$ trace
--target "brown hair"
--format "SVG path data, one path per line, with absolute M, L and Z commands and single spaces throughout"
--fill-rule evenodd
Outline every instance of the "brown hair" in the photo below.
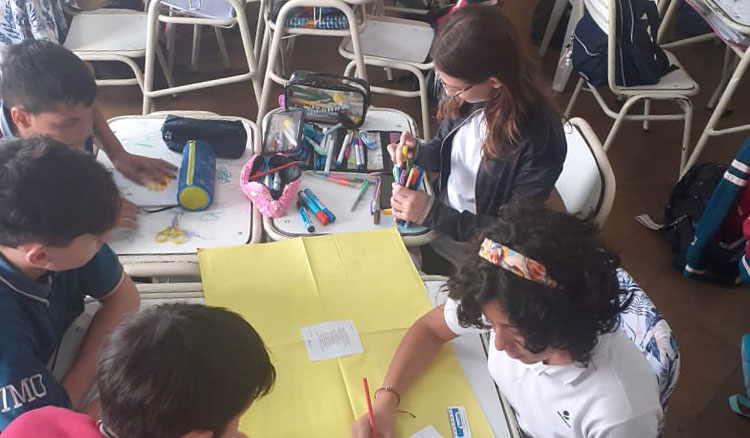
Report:
M 506 151 L 504 145 L 515 145 L 519 132 L 519 127 L 532 107 L 550 104 L 537 82 L 537 66 L 535 62 L 521 45 L 515 26 L 498 6 L 468 5 L 453 13 L 437 32 L 431 50 L 431 55 L 437 69 L 449 75 L 463 80 L 470 84 L 476 84 L 495 76 L 503 85 L 493 90 L 484 107 L 488 131 L 483 150 L 489 159 L 500 159 Z M 464 101 L 457 98 L 448 98 L 441 103 L 438 113 L 439 120 L 458 118 Z

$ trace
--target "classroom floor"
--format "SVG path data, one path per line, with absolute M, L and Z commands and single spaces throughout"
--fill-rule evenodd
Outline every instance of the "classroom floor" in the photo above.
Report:
M 669 250 L 660 236 L 636 223 L 633 217 L 647 212 L 660 220 L 665 202 L 677 178 L 682 127 L 680 122 L 652 123 L 649 132 L 644 132 L 638 123 L 626 123 L 618 134 L 609 155 L 617 180 L 617 191 L 614 207 L 603 232 L 607 242 L 621 254 L 624 267 L 630 271 L 666 317 L 676 334 L 682 359 L 681 376 L 671 400 L 665 438 L 716 436 L 728 438 L 750 436 L 750 421 L 731 414 L 726 398 L 742 389 L 739 347 L 741 334 L 750 333 L 750 292 L 746 287 L 726 288 L 687 280 L 672 268 Z M 177 99 L 165 98 L 156 101 L 157 110 L 179 109 L 205 110 L 255 119 L 257 109 L 251 86 L 243 83 L 184 94 Z M 674 51 L 686 69 L 701 86 L 701 93 L 693 99 L 695 111 L 692 136 L 694 145 L 710 115 L 706 103 L 719 77 L 725 46 L 703 43 Z M 307 37 L 296 42 L 292 68 L 329 72 L 343 72 L 344 63 L 337 53 L 338 39 Z M 133 87 L 102 88 L 99 101 L 108 117 L 141 113 L 141 94 Z M 177 72 L 176 79 L 182 81 L 214 75 L 223 70 L 212 32 L 204 32 L 201 62 L 196 76 Z M 701 160 L 729 163 L 747 134 L 712 138 Z M 590 94 L 582 94 L 572 115 L 586 118 L 603 141 L 612 122 L 602 114 Z M 750 79 L 741 82 L 724 123 L 728 126 L 744 123 L 750 118 Z M 535 2 L 507 2 L 505 9 L 512 16 L 523 38 L 528 41 L 530 21 Z M 421 122 L 418 100 L 376 95 L 373 104 L 377 106 L 399 108 Z M 242 64 L 241 47 L 237 32 L 226 31 L 230 52 L 235 70 Z M 541 62 L 549 84 L 556 62 L 558 50 L 551 50 Z M 180 40 L 177 56 L 178 63 L 188 63 L 190 38 L 187 32 Z M 571 80 L 567 93 L 555 96 L 560 108 L 565 107 L 573 84 Z M 383 73 L 372 69 L 369 73 L 373 82 L 385 80 Z M 254 3 L 247 11 L 252 23 L 258 11 Z

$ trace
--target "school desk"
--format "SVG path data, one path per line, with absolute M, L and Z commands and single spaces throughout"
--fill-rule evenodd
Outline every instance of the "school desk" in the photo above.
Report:
M 727 0 L 685 0 L 711 27 L 716 35 L 726 46 L 725 60 L 721 78 L 719 84 L 709 102 L 709 107 L 712 111 L 711 116 L 697 142 L 683 171 L 687 172 L 698 160 L 710 137 L 731 134 L 750 130 L 750 124 L 719 129 L 718 125 L 737 87 L 750 66 L 750 49 L 747 45 L 750 41 L 750 6 L 747 1 Z M 669 5 L 662 27 L 667 26 L 670 19 L 676 11 L 680 1 L 674 0 Z M 685 41 L 677 41 L 676 45 L 685 44 Z
M 180 112 L 171 111 L 145 116 L 123 116 L 109 120 L 110 127 L 128 152 L 166 160 L 179 167 L 182 155 L 168 149 L 161 136 L 161 128 L 167 113 L 193 118 L 242 120 L 248 132 L 248 143 L 244 156 L 235 160 L 217 158 L 216 183 L 213 203 L 207 210 L 194 212 L 182 211 L 178 219 L 179 227 L 186 235 L 185 243 L 176 243 L 169 239 L 165 242 L 156 242 L 156 235 L 170 226 L 178 213 L 179 207 L 155 213 L 140 213 L 137 230 L 116 229 L 109 244 L 119 256 L 126 270 L 131 276 L 150 277 L 199 276 L 196 252 L 198 248 L 260 242 L 262 228 L 259 215 L 255 212 L 250 202 L 241 190 L 238 183 L 240 170 L 251 155 L 259 137 L 259 133 L 254 122 L 236 117 L 225 117 L 206 112 Z M 111 166 L 102 151 L 97 156 L 99 161 Z M 122 186 L 129 183 L 116 178 L 121 190 L 128 190 Z
M 454 351 L 458 358 L 472 388 L 492 429 L 495 438 L 518 438 L 522 436 L 514 414 L 508 402 L 496 388 L 487 370 L 486 337 L 478 336 L 461 336 L 452 341 Z M 203 290 L 201 283 L 194 283 L 155 283 L 151 284 L 141 283 L 137 284 L 140 294 L 142 308 L 165 303 L 184 302 L 204 304 Z M 426 287 L 430 301 L 436 306 L 444 303 L 447 297 L 447 293 L 443 287 L 447 279 L 446 277 L 431 275 L 423 275 L 422 278 Z M 377 385 L 381 382 L 371 382 L 371 385 Z
M 370 203 L 375 186 L 371 184 L 363 198 L 358 204 L 354 211 L 349 211 L 359 192 L 359 188 L 340 185 L 311 175 L 306 171 L 301 180 L 300 191 L 309 188 L 335 214 L 336 220 L 325 227 L 313 217 L 310 218 L 315 228 L 314 234 L 332 234 L 386 228 L 394 226 L 393 217 L 381 213 L 380 224 L 374 224 L 370 209 Z M 400 132 L 406 130 L 417 136 L 416 122 L 408 115 L 398 110 L 383 108 L 370 108 L 367 113 L 365 123 L 358 129 L 370 132 Z M 278 218 L 263 218 L 263 226 L 268 236 L 274 241 L 313 234 L 308 233 L 294 202 L 284 215 Z M 429 243 L 434 237 L 434 232 L 424 227 L 413 225 L 408 227 L 398 226 L 406 246 L 419 246 Z M 262 125 L 266 126 L 270 115 L 280 110 L 274 110 L 265 116 Z M 432 193 L 430 185 L 423 181 L 423 188 Z M 355 172 L 348 175 L 357 175 Z

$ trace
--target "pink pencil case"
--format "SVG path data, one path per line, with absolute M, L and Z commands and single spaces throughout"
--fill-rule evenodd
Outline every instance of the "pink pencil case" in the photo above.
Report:
M 283 155 L 273 155 L 267 158 L 256 153 L 244 166 L 240 175 L 240 186 L 245 194 L 264 216 L 275 218 L 282 216 L 293 202 L 300 187 L 302 171 L 298 165 L 292 165 L 295 161 Z M 269 175 L 263 175 L 266 171 L 281 168 L 281 169 Z M 280 179 L 275 188 L 273 183 L 276 177 Z

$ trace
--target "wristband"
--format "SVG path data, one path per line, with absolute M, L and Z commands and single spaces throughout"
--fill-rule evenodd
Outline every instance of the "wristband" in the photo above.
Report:
M 381 387 L 376 390 L 374 394 L 373 398 L 376 399 L 379 392 L 384 391 L 390 393 L 391 393 L 396 396 L 396 400 L 397 402 L 396 406 L 400 406 L 400 400 L 401 398 L 399 392 L 395 390 L 392 386 L 386 385 L 388 386 Z

